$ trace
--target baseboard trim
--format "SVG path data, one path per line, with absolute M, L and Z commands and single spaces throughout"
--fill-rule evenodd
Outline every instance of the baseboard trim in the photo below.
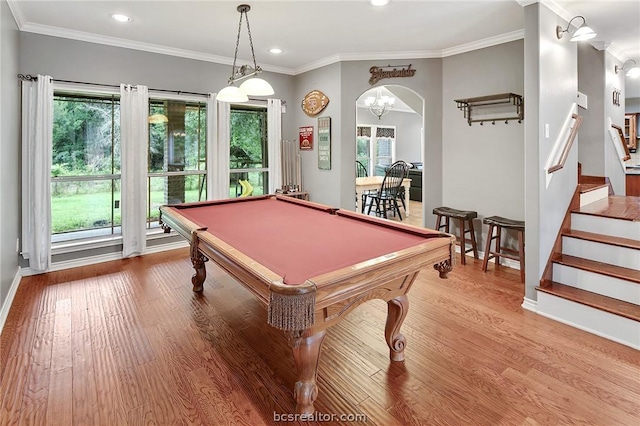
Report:
M 21 281 L 22 276 L 20 267 L 19 266 L 17 272 L 14 277 L 13 281 L 6 298 L 0 310 L 0 334 L 1 334 L 7 318 L 15 296 L 18 288 Z
M 537 301 L 525 297 L 523 298 L 523 302 L 521 305 L 522 308 L 529 311 L 537 313 Z
M 520 265 L 519 261 L 514 260 L 506 258 L 500 258 L 500 266 L 503 266 L 518 270 L 520 270 Z M 479 261 L 484 259 L 484 251 L 478 251 L 478 257 Z M 461 254 L 461 250 L 459 245 L 456 245 L 455 250 L 457 254 Z M 487 263 L 495 263 L 495 258 L 491 258 Z M 466 255 L 473 255 L 471 252 Z
M 81 258 L 67 261 L 53 263 L 47 272 L 52 272 L 79 267 L 89 266 L 95 264 L 123 259 L 121 252 L 117 252 L 108 254 Z M 158 253 L 166 251 L 188 247 L 189 243 L 186 241 L 178 241 L 170 243 L 152 246 L 147 248 L 144 255 Z M 29 276 L 44 273 L 41 271 L 35 271 L 28 267 L 22 269 L 22 276 Z

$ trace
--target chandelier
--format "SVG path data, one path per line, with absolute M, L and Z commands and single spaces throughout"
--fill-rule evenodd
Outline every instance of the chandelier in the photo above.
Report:
M 377 90 L 375 98 L 372 96 L 365 98 L 364 103 L 368 107 L 370 112 L 374 115 L 381 119 L 381 117 L 385 115 L 392 109 L 395 102 L 395 98 L 389 96 L 383 95 L 381 90 Z
M 237 7 L 240 17 L 233 64 L 232 73 L 228 81 L 228 85 L 219 92 L 216 99 L 223 102 L 246 102 L 249 100 L 248 96 L 266 96 L 273 95 L 274 91 L 272 87 L 267 81 L 255 76 L 262 72 L 262 68 L 257 65 L 256 62 L 249 22 L 247 13 L 250 11 L 250 6 L 246 4 L 242 4 Z M 246 18 L 247 29 L 253 62 L 253 67 L 249 65 L 236 66 L 243 16 Z M 237 81 L 247 79 L 238 88 L 234 85 Z

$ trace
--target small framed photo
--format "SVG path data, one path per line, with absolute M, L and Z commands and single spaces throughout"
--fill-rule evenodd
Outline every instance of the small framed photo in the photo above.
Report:
M 305 126 L 299 128 L 299 150 L 313 150 L 313 130 L 314 130 L 313 126 Z

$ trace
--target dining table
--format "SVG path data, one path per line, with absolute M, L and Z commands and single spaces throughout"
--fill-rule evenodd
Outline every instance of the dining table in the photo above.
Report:
M 364 213 L 365 206 L 362 202 L 362 194 L 367 191 L 376 190 L 380 190 L 384 177 L 385 176 L 368 176 L 364 177 L 356 177 L 356 212 L 359 207 L 361 212 Z M 407 217 L 410 215 L 409 196 L 410 191 L 411 179 L 405 177 L 402 184 L 404 188 L 404 192 L 402 196 L 404 200 L 405 209 L 405 213 Z

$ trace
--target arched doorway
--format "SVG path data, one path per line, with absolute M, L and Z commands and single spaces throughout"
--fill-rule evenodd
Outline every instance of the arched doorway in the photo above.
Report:
M 411 89 L 397 85 L 375 86 L 361 94 L 356 101 L 356 136 L 355 140 L 356 160 L 363 164 L 369 176 L 384 176 L 385 167 L 398 160 L 403 160 L 415 166 L 410 170 L 411 183 L 408 198 L 409 217 L 404 220 L 412 225 L 423 226 L 424 213 L 422 208 L 423 182 L 422 166 L 424 162 L 424 130 L 423 125 L 424 99 Z M 390 108 L 381 106 L 382 100 L 392 101 Z M 362 201 L 356 200 L 357 206 Z

